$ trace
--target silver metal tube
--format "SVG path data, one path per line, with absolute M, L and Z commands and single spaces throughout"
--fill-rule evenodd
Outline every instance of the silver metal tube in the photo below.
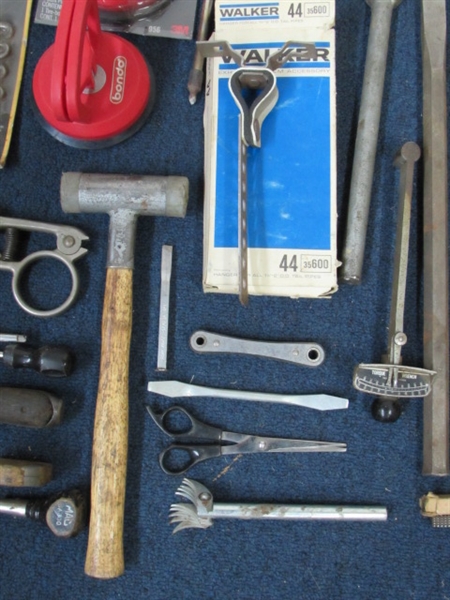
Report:
M 433 382 L 432 391 L 424 400 L 423 467 L 423 475 L 449 475 L 449 368 L 448 261 L 448 223 L 447 136 L 446 61 L 446 0 L 422 0 L 423 101 L 424 171 L 424 366 L 437 372 Z
M 356 284 L 360 283 L 364 257 L 364 253 L 376 155 L 386 67 L 392 16 L 393 9 L 399 5 L 402 0 L 366 0 L 372 8 L 372 12 L 365 67 L 364 77 L 354 154 L 347 223 L 346 237 L 344 245 L 341 278 L 349 283 Z
M 8 514 L 13 516 L 26 517 L 26 503 L 24 500 L 10 499 L 12 500 L 4 499 L 0 499 L 0 514 Z
M 386 507 L 368 506 L 320 505 L 294 505 L 272 504 L 252 504 L 214 503 L 213 510 L 208 513 L 208 517 L 213 519 L 220 518 L 252 519 L 275 520 L 321 520 L 328 521 L 332 520 L 343 521 L 387 521 L 387 511 Z

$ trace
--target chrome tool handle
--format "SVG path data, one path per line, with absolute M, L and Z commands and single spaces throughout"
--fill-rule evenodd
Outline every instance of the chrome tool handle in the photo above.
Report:
M 313 343 L 291 343 L 248 340 L 221 335 L 201 330 L 194 332 L 190 339 L 191 348 L 195 351 L 201 353 L 231 353 L 244 354 L 275 359 L 296 364 L 312 367 L 317 367 L 324 361 L 325 355 L 323 348 L 319 344 Z
M 79 286 L 78 274 L 73 263 L 87 252 L 87 249 L 82 247 L 83 240 L 89 239 L 82 231 L 74 227 L 15 218 L 0 217 L 0 231 L 5 229 L 5 247 L 0 258 L 0 270 L 7 270 L 12 272 L 12 290 L 14 298 L 21 308 L 33 316 L 48 317 L 59 315 L 68 309 L 73 303 L 76 297 Z M 72 284 L 70 292 L 65 301 L 55 308 L 45 310 L 34 308 L 27 303 L 22 294 L 21 282 L 25 272 L 29 269 L 32 264 L 44 259 L 53 259 L 63 263 L 70 273 Z M 43 250 L 31 253 L 19 261 L 15 260 L 18 241 L 18 235 L 20 231 L 54 234 L 56 238 L 56 248 L 51 250 Z

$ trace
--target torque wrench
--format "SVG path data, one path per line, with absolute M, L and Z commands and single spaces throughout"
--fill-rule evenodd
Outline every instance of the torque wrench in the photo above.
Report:
M 388 342 L 388 351 L 383 364 L 360 364 L 355 368 L 353 386 L 360 391 L 375 394 L 379 397 L 372 405 L 372 414 L 375 419 L 382 422 L 394 422 L 400 417 L 401 409 L 395 398 L 403 398 L 426 397 L 431 391 L 432 379 L 435 374 L 432 370 L 401 366 L 401 350 L 408 340 L 404 330 L 404 311 L 407 277 L 411 205 L 415 162 L 420 158 L 420 148 L 413 142 L 407 142 L 402 148 L 394 163 L 400 168 L 399 214 L 397 226 L 396 245 Z
M 323 349 L 319 344 L 313 343 L 285 343 L 248 340 L 231 337 L 205 331 L 197 331 L 190 337 L 190 345 L 193 350 L 200 353 L 234 353 L 271 358 L 279 360 L 312 367 L 320 366 L 325 358 L 325 353 Z
M 431 393 L 424 402 L 423 471 L 424 475 L 449 475 L 449 327 L 448 229 L 447 134 L 446 62 L 446 0 L 422 0 L 423 101 L 424 187 L 424 352 L 424 365 L 437 372 Z
M 351 182 L 346 235 L 343 253 L 342 278 L 349 283 L 360 284 L 364 257 L 364 253 L 375 162 L 388 50 L 393 9 L 399 5 L 402 0 L 366 0 L 372 9 L 370 28 L 357 132 Z

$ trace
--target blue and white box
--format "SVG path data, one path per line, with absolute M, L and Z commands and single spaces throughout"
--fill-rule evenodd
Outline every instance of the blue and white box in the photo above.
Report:
M 315 44 L 316 50 L 314 58 L 300 51 L 294 52 L 286 63 L 275 71 L 279 93 L 278 102 L 263 122 L 260 148 L 248 147 L 248 278 L 250 294 L 298 297 L 326 297 L 337 290 L 336 214 L 336 145 L 334 0 L 295 2 L 291 0 L 216 0 L 215 17 L 216 29 L 212 39 L 226 41 L 246 58 L 246 65 L 265 65 L 268 58 L 288 41 Z M 239 110 L 229 90 L 228 81 L 237 66 L 232 59 L 216 58 L 208 59 L 206 89 L 205 120 L 205 186 L 203 287 L 206 292 L 238 293 L 238 182 Z

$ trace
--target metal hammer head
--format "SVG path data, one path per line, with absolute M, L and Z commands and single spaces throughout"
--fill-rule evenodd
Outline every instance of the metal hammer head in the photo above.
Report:
M 68 213 L 89 212 L 108 212 L 111 218 L 110 225 L 108 267 L 133 268 L 133 261 L 136 218 L 140 215 L 155 216 L 184 217 L 187 209 L 189 183 L 187 178 L 176 176 L 150 176 L 99 174 L 85 174 L 77 172 L 70 172 L 62 174 L 61 187 L 61 203 L 63 211 Z

